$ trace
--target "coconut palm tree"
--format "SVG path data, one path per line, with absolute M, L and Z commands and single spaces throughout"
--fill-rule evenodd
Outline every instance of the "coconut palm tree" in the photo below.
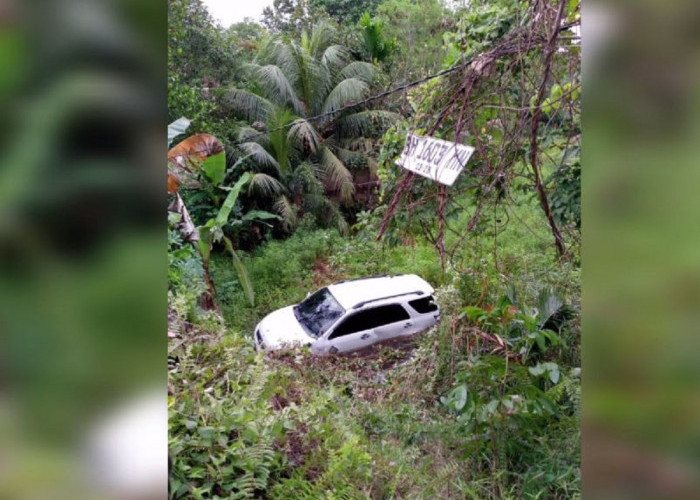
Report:
M 255 63 L 246 66 L 253 83 L 252 90 L 230 89 L 225 99 L 232 111 L 252 124 L 239 132 L 240 148 L 254 159 L 258 169 L 249 189 L 265 196 L 276 196 L 277 211 L 286 219 L 288 225 L 293 225 L 295 208 L 304 212 L 324 212 L 342 228 L 344 223 L 337 206 L 329 200 L 329 196 L 348 206 L 352 204 L 355 189 L 350 165 L 373 169 L 375 164 L 367 154 L 376 138 L 399 116 L 395 113 L 369 108 L 365 105 L 345 109 L 369 96 L 371 85 L 377 75 L 376 67 L 366 62 L 354 61 L 346 48 L 334 43 L 336 32 L 330 23 L 320 23 L 310 34 L 303 32 L 299 41 L 286 42 L 269 39 L 262 45 Z

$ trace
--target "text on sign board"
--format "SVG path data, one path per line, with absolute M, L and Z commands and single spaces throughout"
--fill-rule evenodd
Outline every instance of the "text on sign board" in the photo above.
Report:
M 405 146 L 397 163 L 401 167 L 408 170 L 446 185 L 451 186 L 471 156 L 475 149 L 471 146 L 445 141 L 440 139 L 408 133 Z

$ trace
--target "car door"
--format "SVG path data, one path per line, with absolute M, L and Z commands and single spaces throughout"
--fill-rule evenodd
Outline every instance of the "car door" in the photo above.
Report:
M 428 329 L 437 323 L 440 314 L 439 309 L 434 300 L 434 297 L 429 296 L 414 300 L 408 302 L 409 306 L 416 312 L 412 314 L 412 317 L 413 326 L 409 333 L 416 333 Z
M 376 343 L 377 339 L 374 331 L 374 327 L 376 323 L 372 310 L 364 310 L 350 315 L 341 320 L 338 324 L 334 326 L 323 343 L 322 352 L 334 354 L 335 353 L 349 352 L 361 349 Z
M 413 326 L 410 316 L 404 307 L 398 304 L 389 304 L 360 311 L 342 320 L 329 334 L 325 346 L 321 351 L 331 353 L 356 351 L 380 342 L 388 341 L 401 335 L 409 328 Z
M 405 334 L 411 331 L 414 326 L 412 319 L 404 307 L 400 304 L 389 304 L 373 309 L 374 313 L 375 327 L 375 334 L 377 338 L 377 342 L 387 341 Z

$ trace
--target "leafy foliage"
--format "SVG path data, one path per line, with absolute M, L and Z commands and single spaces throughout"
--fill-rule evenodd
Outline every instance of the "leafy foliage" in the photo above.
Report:
M 536 180 L 528 164 L 530 118 L 540 112 L 537 140 L 542 178 L 556 221 L 575 243 L 580 222 L 579 81 L 576 46 L 556 53 L 542 94 L 539 88 L 543 57 L 527 55 L 483 65 L 473 81 L 473 113 L 462 120 L 458 105 L 430 133 L 459 142 L 479 141 L 482 149 L 453 187 L 445 212 L 445 260 L 437 254 L 439 187 L 427 180 L 417 180 L 406 193 L 411 209 L 396 211 L 382 241 L 376 239 L 403 171 L 394 165 L 408 130 L 426 133 L 452 102 L 467 98 L 458 92 L 469 73 L 442 77 L 376 105 L 340 110 L 374 92 L 461 62 L 499 46 L 502 34 L 531 25 L 530 4 L 509 0 L 470 2 L 469 8 L 448 10 L 440 0 L 344 1 L 278 0 L 265 16 L 269 31 L 241 25 L 224 33 L 248 61 L 225 83 L 230 88 L 193 101 L 203 118 L 234 123 L 222 137 L 226 156 L 222 177 L 221 162 L 194 169 L 199 186 L 183 193 L 203 233 L 221 314 L 201 311 L 191 291 L 201 289 L 205 262 L 174 228 L 179 221 L 173 216 L 169 233 L 170 374 L 169 379 L 170 450 L 173 457 L 172 498 L 366 499 L 403 498 L 580 498 L 580 271 L 576 258 L 556 261 L 545 215 L 533 193 Z M 269 312 L 303 299 L 307 293 L 341 279 L 383 273 L 418 273 L 435 286 L 442 322 L 431 331 L 393 346 L 379 346 L 366 355 L 319 358 L 304 350 L 255 354 L 251 337 L 255 324 Z M 338 201 L 350 201 L 357 178 L 376 178 L 381 182 L 366 205 L 339 206 Z M 363 22 L 340 29 L 327 21 L 310 29 L 322 8 L 337 18 L 358 20 L 366 8 Z M 266 231 L 249 250 L 240 251 L 246 233 L 258 228 Z M 241 267 L 255 286 L 255 303 L 248 301 Z M 496 157 L 507 167 L 502 178 L 488 164 Z M 308 118 L 325 110 L 333 114 L 315 123 Z M 568 2 L 567 19 L 574 17 L 578 2 Z M 370 60 L 389 70 L 391 82 L 382 75 Z M 364 41 L 371 56 L 361 55 Z M 458 121 L 470 122 L 460 133 Z
M 347 164 L 367 154 L 356 146 L 358 141 L 371 142 L 396 118 L 396 114 L 363 108 L 344 111 L 345 107 L 368 97 L 377 70 L 370 64 L 352 60 L 349 50 L 335 42 L 337 35 L 335 28 L 327 23 L 318 23 L 311 32 L 304 31 L 299 39 L 288 42 L 270 41 L 260 50 L 257 62 L 246 67 L 256 86 L 255 91 L 233 88 L 226 96 L 227 104 L 234 113 L 263 129 L 257 134 L 248 129 L 242 132 L 240 149 L 251 156 L 257 170 L 275 179 L 285 190 L 267 202 L 267 207 L 295 205 L 301 213 L 329 214 L 324 225 L 331 223 L 343 231 L 346 224 L 337 206 L 323 195 L 338 201 L 347 206 L 352 203 L 355 190 L 353 175 Z M 284 210 L 286 226 L 293 227 L 293 218 L 288 210 Z M 328 115 L 321 120 L 310 121 L 306 119 L 322 113 Z M 354 163 L 368 165 L 368 161 Z M 254 141 L 245 139 L 252 136 Z
M 240 64 L 237 47 L 227 39 L 214 21 L 201 0 L 168 0 L 168 68 L 170 74 L 177 74 L 186 85 L 196 82 L 201 83 L 202 78 L 207 77 L 220 81 L 230 79 L 238 69 Z
M 397 40 L 396 51 L 390 62 L 391 71 L 399 81 L 411 81 L 435 72 L 442 62 L 441 43 L 440 33 L 446 30 L 452 23 L 452 16 L 440 0 L 384 0 L 377 8 L 375 20 L 383 24 L 383 36 L 385 40 Z
M 177 230 L 177 226 L 180 221 L 180 214 L 169 213 L 168 224 L 168 282 L 171 289 L 174 293 L 190 293 L 196 299 L 205 291 L 202 265 L 201 258 L 194 247 L 183 240 L 181 233 Z
M 380 20 L 376 19 L 372 19 L 369 12 L 365 12 L 359 20 L 364 46 L 370 61 L 383 62 L 392 54 L 396 47 L 396 39 L 389 39 L 385 34 L 385 30 L 384 23 Z
M 308 0 L 273 0 L 272 7 L 265 7 L 262 13 L 261 22 L 266 28 L 275 33 L 290 36 L 310 27 L 312 23 L 312 19 Z
M 365 12 L 373 14 L 382 0 L 310 0 L 310 5 L 317 10 L 323 10 L 332 18 L 342 25 L 352 25 L 358 22 Z
M 261 36 L 260 29 L 251 31 L 243 22 L 225 32 L 214 20 L 201 0 L 168 0 L 168 114 L 170 122 L 185 115 L 193 122 L 190 131 L 194 133 L 209 133 L 227 142 L 235 138 L 237 123 L 222 113 L 217 90 L 225 83 L 240 78 L 242 63 L 252 58 L 251 45 L 255 46 Z
M 552 210 L 559 224 L 563 226 L 573 225 L 579 232 L 581 228 L 581 165 L 578 148 L 571 150 L 570 155 L 567 151 L 564 161 L 549 177 L 547 183 L 551 190 L 551 194 Z

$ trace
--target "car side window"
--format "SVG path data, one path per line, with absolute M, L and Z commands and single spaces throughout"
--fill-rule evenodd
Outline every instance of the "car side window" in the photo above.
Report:
M 331 339 L 350 334 L 382 326 L 393 323 L 410 319 L 408 312 L 400 304 L 392 304 L 374 308 L 359 312 L 345 319 L 334 331 L 328 338 Z
M 438 308 L 434 301 L 434 297 L 430 296 L 408 302 L 410 306 L 419 313 L 423 314 L 438 310 Z
M 377 327 L 393 323 L 410 319 L 410 316 L 403 306 L 396 304 L 390 304 L 392 305 L 381 306 L 375 309 L 376 313 L 376 318 L 377 324 L 373 327 Z
M 345 319 L 334 331 L 328 338 L 331 339 L 372 328 L 370 325 L 371 316 L 370 311 L 364 311 L 355 314 Z

